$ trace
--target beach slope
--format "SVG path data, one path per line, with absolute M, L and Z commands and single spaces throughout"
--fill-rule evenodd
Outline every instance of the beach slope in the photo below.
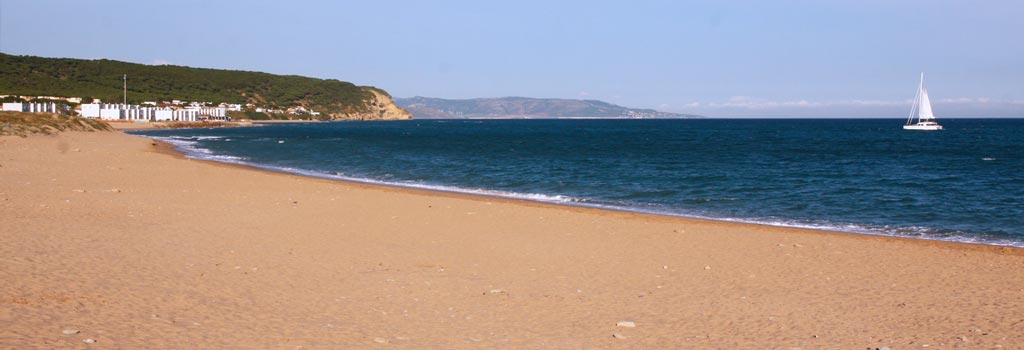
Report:
M 185 159 L 163 144 L 116 132 L 68 132 L 50 136 L 0 137 L 0 313 L 0 349 L 261 349 L 403 348 L 408 349 L 876 349 L 1014 349 L 1024 347 L 1024 256 L 1020 249 L 858 235 L 644 215 L 327 181 Z

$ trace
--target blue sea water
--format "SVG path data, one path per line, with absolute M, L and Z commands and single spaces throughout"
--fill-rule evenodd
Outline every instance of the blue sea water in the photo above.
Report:
M 303 175 L 643 212 L 842 231 L 1019 246 L 1024 246 L 1024 119 L 943 119 L 944 132 L 918 132 L 901 130 L 902 120 L 846 119 L 702 120 L 447 120 L 289 124 L 241 128 L 155 130 L 134 133 L 174 143 L 191 157 L 246 164 Z

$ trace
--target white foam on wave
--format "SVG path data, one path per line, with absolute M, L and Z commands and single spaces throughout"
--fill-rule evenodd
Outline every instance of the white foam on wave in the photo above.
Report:
M 199 141 L 206 140 L 215 140 L 224 139 L 227 137 L 223 136 L 201 135 L 195 136 L 174 136 L 158 137 L 152 136 L 155 138 L 165 139 L 184 140 L 194 140 L 192 141 L 199 140 Z
M 188 137 L 177 137 L 173 136 L 169 137 L 147 136 L 157 140 L 169 143 L 173 145 L 179 150 L 185 153 L 185 156 L 189 158 L 214 160 L 219 161 L 236 163 L 240 163 L 246 159 L 235 156 L 214 154 L 211 150 L 205 148 L 199 147 L 199 139 L 195 139 Z M 205 140 L 215 139 L 220 137 L 205 138 Z
M 277 166 L 248 162 L 246 158 L 227 155 L 218 155 L 207 149 L 198 147 L 199 142 L 187 137 L 168 137 L 146 136 L 173 144 L 191 158 L 245 165 L 267 170 L 325 179 L 336 180 L 394 187 L 496 197 L 628 212 L 762 225 L 872 235 L 899 237 L 1024 248 L 1024 241 L 975 235 L 958 231 L 941 234 L 931 233 L 932 228 L 914 226 L 898 227 L 875 226 L 856 224 L 841 224 L 826 222 L 772 218 L 742 218 L 712 215 L 697 212 L 674 209 L 660 209 L 642 208 L 633 203 L 609 203 L 562 195 L 517 192 L 480 188 L 471 188 L 404 181 L 390 181 L 303 169 Z
M 974 235 L 967 232 L 957 231 L 946 233 L 933 233 L 934 229 L 929 227 L 910 226 L 900 227 L 877 226 L 857 224 L 841 224 L 822 222 L 814 222 L 798 220 L 733 218 L 727 217 L 708 217 L 694 216 L 698 218 L 734 222 L 774 226 L 828 231 L 869 235 L 896 237 L 978 244 L 1017 247 L 1024 248 L 1024 242 L 1017 240 L 987 236 Z
M 551 195 L 535 193 L 523 193 L 479 188 L 471 189 L 453 186 L 439 185 L 401 181 L 388 181 L 362 177 L 357 177 L 339 173 L 334 174 L 298 168 L 277 166 L 248 162 L 242 157 L 215 154 L 209 149 L 198 147 L 199 142 L 188 137 L 168 137 L 146 136 L 173 144 L 190 158 L 208 160 L 245 165 L 267 170 L 290 173 L 305 176 L 386 186 L 437 191 L 519 199 L 541 202 L 566 204 L 573 203 L 584 203 L 588 200 L 560 195 Z M 390 177 L 387 173 L 385 178 Z
M 564 204 L 581 203 L 587 203 L 586 199 L 560 195 L 552 195 L 536 193 L 526 193 L 478 188 L 470 188 L 405 181 L 391 181 L 346 175 L 342 173 L 328 173 L 288 167 L 282 167 L 247 163 L 247 165 L 269 170 L 285 172 L 306 176 L 345 181 L 393 187 L 416 189 L 487 196 L 527 200 L 540 202 Z

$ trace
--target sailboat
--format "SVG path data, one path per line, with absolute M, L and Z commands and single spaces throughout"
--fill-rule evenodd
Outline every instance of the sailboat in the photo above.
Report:
M 926 89 L 924 85 L 924 73 L 922 72 L 918 91 L 913 104 L 912 109 L 906 123 L 902 128 L 906 130 L 922 130 L 926 131 L 935 130 L 943 130 L 942 126 L 935 122 L 935 117 L 933 113 L 929 97 Z M 917 121 L 915 124 L 913 121 L 915 113 L 917 114 Z

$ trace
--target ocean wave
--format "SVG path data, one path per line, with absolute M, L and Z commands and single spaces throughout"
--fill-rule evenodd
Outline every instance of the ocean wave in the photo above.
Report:
M 952 242 L 1018 247 L 1024 248 L 1024 241 L 989 235 L 985 235 L 955 230 L 941 230 L 929 227 L 913 226 L 904 226 L 900 227 L 884 225 L 856 224 L 850 223 L 843 224 L 819 221 L 771 218 L 743 218 L 712 216 L 686 216 L 696 218 L 714 220 L 763 225 L 781 227 L 808 229 L 857 234 L 894 237 L 911 238 Z
M 166 142 L 175 146 L 176 148 L 184 153 L 186 157 L 198 159 L 203 159 L 226 162 L 242 163 L 246 158 L 228 155 L 220 155 L 214 154 L 211 150 L 199 146 L 199 138 L 170 136 L 171 137 L 147 136 L 160 141 Z M 210 140 L 220 137 L 209 137 L 204 140 Z
M 215 140 L 226 139 L 226 136 L 216 136 L 200 135 L 198 136 L 176 136 L 156 137 L 153 138 L 157 138 L 166 139 L 183 140 L 201 141 L 208 140 Z

